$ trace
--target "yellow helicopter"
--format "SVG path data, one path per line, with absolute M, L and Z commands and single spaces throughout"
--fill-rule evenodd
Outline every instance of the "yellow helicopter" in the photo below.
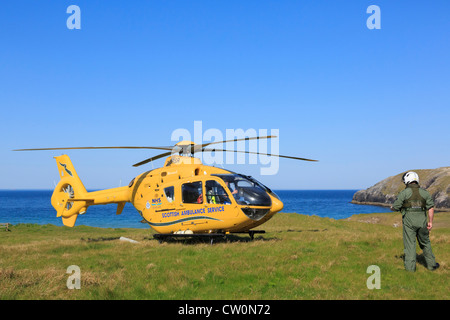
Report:
M 79 215 L 85 214 L 88 207 L 94 205 L 117 204 L 116 215 L 121 214 L 126 203 L 130 202 L 140 214 L 145 222 L 157 232 L 154 237 L 161 240 L 168 237 L 204 235 L 211 236 L 222 236 L 232 233 L 248 233 L 253 240 L 254 233 L 264 233 L 264 231 L 251 230 L 267 221 L 283 208 L 283 203 L 273 191 L 252 177 L 212 166 L 203 165 L 200 159 L 193 157 L 195 153 L 208 151 L 225 152 L 229 151 L 258 154 L 308 161 L 318 161 L 310 159 L 263 153 L 212 148 L 210 145 L 235 141 L 276 138 L 273 136 L 264 136 L 197 144 L 191 141 L 181 141 L 174 146 L 160 147 L 137 147 L 133 146 L 111 147 L 82 147 L 58 148 L 19 149 L 15 151 L 90 149 L 149 149 L 166 150 L 166 152 L 132 165 L 136 167 L 167 156 L 163 167 L 147 171 L 132 179 L 128 186 L 88 192 L 79 177 L 68 155 L 63 155 L 55 157 L 61 179 L 54 189 L 50 202 L 65 226 L 73 227 Z

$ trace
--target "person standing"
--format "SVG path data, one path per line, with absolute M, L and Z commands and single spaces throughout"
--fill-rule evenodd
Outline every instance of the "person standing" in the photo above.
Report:
M 439 266 L 432 251 L 431 244 L 429 237 L 429 232 L 432 228 L 434 215 L 434 202 L 429 192 L 419 187 L 419 177 L 417 173 L 411 171 L 404 174 L 402 178 L 406 188 L 399 193 L 394 203 L 390 209 L 394 211 L 402 211 L 404 254 L 405 254 L 404 266 L 406 270 L 414 272 L 416 269 L 416 238 L 423 253 L 428 270 L 436 270 Z M 427 211 L 428 213 L 428 222 L 427 219 Z

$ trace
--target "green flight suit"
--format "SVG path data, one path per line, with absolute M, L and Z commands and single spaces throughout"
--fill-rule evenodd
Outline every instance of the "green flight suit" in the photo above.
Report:
M 418 184 L 410 183 L 405 189 L 400 192 L 392 207 L 396 211 L 401 211 L 403 224 L 403 236 L 405 260 L 404 259 L 405 269 L 409 271 L 415 271 L 416 267 L 416 237 L 423 253 L 428 269 L 432 270 L 436 263 L 431 247 L 429 236 L 429 232 L 427 228 L 427 211 L 435 206 L 432 198 L 428 191 L 420 188 Z

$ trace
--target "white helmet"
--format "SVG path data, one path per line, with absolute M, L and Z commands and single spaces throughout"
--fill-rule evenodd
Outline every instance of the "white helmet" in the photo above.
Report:
M 415 181 L 415 182 L 419 183 L 419 178 L 418 174 L 412 171 L 405 173 L 402 178 L 403 181 L 406 185 L 410 183 Z

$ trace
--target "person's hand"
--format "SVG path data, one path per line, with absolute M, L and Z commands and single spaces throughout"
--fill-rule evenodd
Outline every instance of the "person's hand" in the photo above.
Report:
M 432 222 L 428 222 L 427 225 L 427 229 L 430 231 L 432 228 Z

